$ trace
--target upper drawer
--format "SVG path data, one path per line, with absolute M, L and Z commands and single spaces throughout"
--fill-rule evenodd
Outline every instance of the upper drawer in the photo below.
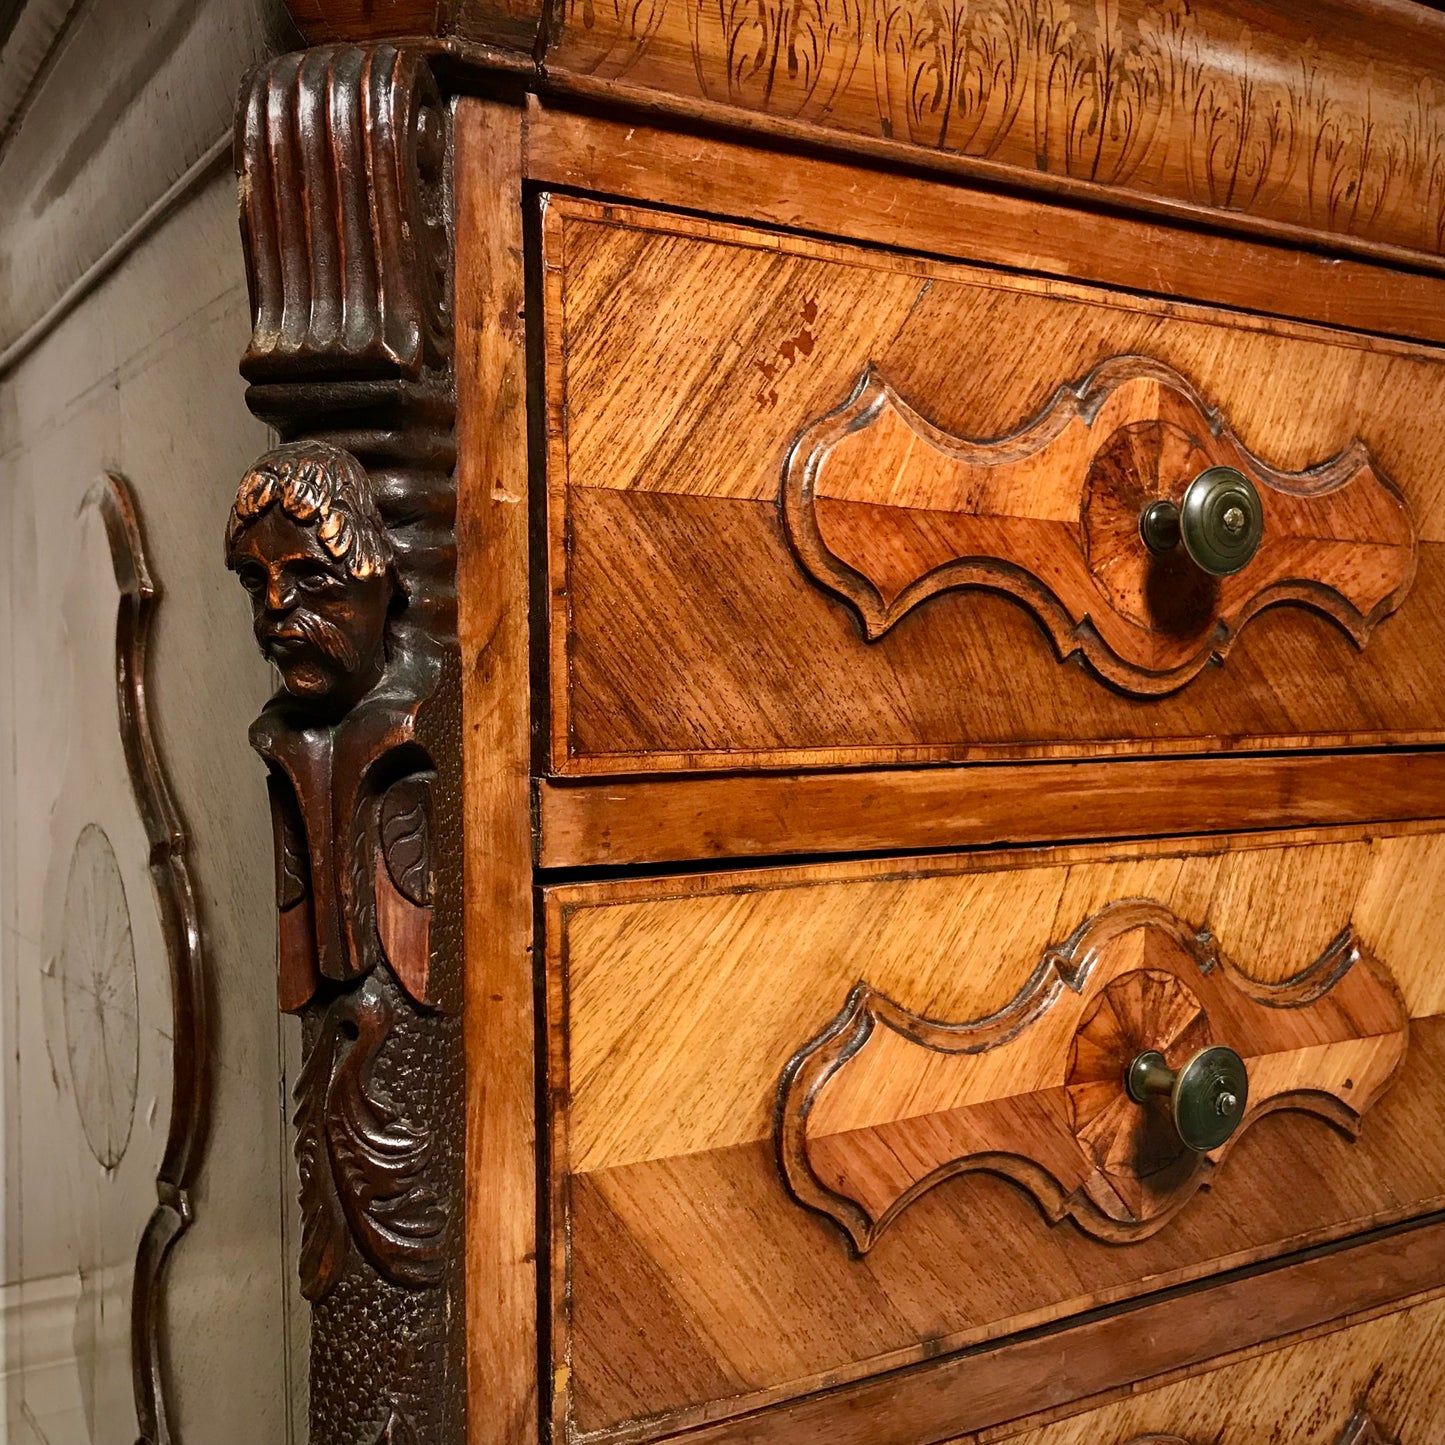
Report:
M 1428 349 L 1316 327 L 555 196 L 543 209 L 553 770 L 568 773 L 745 766 L 790 767 L 1001 756 L 1434 741 L 1445 735 L 1445 515 L 1438 442 L 1445 422 L 1445 358 Z M 1184 509 L 1194 556 L 1237 566 L 1241 536 L 1262 525 L 1259 548 L 1237 572 L 1213 577 L 1179 546 L 1151 552 L 1140 521 L 1156 502 Z M 1244 477 L 1244 497 L 1195 479 L 1220 466 Z

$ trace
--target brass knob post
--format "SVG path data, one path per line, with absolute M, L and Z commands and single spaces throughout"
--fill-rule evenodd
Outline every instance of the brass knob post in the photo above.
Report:
M 1232 1135 L 1245 1114 L 1248 1103 L 1248 1076 L 1244 1061 L 1236 1051 L 1220 1044 L 1198 1051 L 1177 1071 L 1170 1069 L 1163 1055 L 1154 1049 L 1138 1053 L 1126 1071 L 1126 1087 L 1130 1097 L 1142 1105 L 1159 1096 L 1168 1098 L 1171 1118 L 1183 1144 L 1199 1153 L 1216 1149 Z
M 1215 465 L 1200 472 L 1189 484 L 1179 505 L 1167 500 L 1153 502 L 1140 517 L 1140 534 L 1146 545 L 1155 553 L 1169 552 L 1182 543 L 1191 560 L 1204 571 L 1221 578 L 1239 572 L 1252 560 L 1262 540 L 1264 517 L 1259 494 L 1247 476 L 1236 468 Z

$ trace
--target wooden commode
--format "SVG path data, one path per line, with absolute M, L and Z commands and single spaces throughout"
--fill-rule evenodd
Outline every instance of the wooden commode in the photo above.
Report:
M 1438 1445 L 1445 1435 L 1445 16 L 1408 0 L 892 0 L 744 5 L 294 0 L 307 50 L 263 66 L 243 90 L 236 142 L 255 334 L 241 367 L 279 443 L 241 480 L 226 545 L 283 686 L 253 727 L 275 818 L 281 1006 L 302 1018 L 300 1287 L 311 1304 L 311 1439 L 318 1445 L 626 1445 L 664 1439 L 696 1445 Z

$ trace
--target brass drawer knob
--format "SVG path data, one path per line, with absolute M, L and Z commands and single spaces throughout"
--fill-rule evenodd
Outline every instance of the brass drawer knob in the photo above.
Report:
M 1179 505 L 1163 499 L 1150 505 L 1140 519 L 1140 534 L 1151 551 L 1161 553 L 1171 551 L 1182 542 L 1189 557 L 1204 571 L 1220 578 L 1241 571 L 1255 555 L 1263 537 L 1263 511 L 1258 492 L 1245 474 L 1233 467 L 1220 465 L 1206 468 L 1191 481 Z
M 1127 1093 L 1141 1105 L 1160 1095 L 1169 1099 L 1172 1120 L 1182 1142 L 1193 1151 L 1208 1152 L 1220 1147 L 1234 1132 L 1245 1114 L 1248 1102 L 1248 1076 L 1244 1061 L 1236 1051 L 1222 1044 L 1199 1050 L 1178 1071 L 1170 1069 L 1164 1056 L 1154 1049 L 1139 1053 L 1126 1070 Z

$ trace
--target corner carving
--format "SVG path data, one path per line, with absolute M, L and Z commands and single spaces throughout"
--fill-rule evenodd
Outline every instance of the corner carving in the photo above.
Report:
M 923 1194 L 963 1172 L 986 1171 L 1010 1179 L 1031 1195 L 1051 1224 L 1068 1217 L 1093 1237 L 1120 1244 L 1147 1237 L 1164 1227 L 1210 1180 L 1237 1140 L 1263 1115 L 1285 1108 L 1309 1112 L 1351 1138 L 1400 1067 L 1407 1046 L 1408 1010 L 1388 973 L 1347 930 L 1305 971 L 1278 985 L 1254 982 L 1227 961 L 1208 931 L 1195 931 L 1158 902 L 1127 899 L 1101 910 L 1043 959 L 1022 991 L 998 1014 L 956 1025 L 920 1017 L 859 982 L 832 1023 L 794 1055 L 781 1079 L 776 1130 L 778 1157 L 785 1184 L 798 1202 L 834 1220 L 860 1256 Z M 1231 1139 L 1207 1153 L 1186 1148 L 1164 1108 L 1135 1102 L 1125 1090 L 1125 1071 L 1137 1054 L 1156 1049 L 1175 1070 L 1206 1047 L 1223 1044 L 1239 1051 L 1250 1073 L 1248 1102 Z
M 225 531 L 226 562 L 249 594 L 256 640 L 282 683 L 251 729 L 251 743 L 267 765 L 275 853 L 279 1007 L 301 1017 L 304 1063 L 296 1083 L 295 1145 L 302 1201 L 301 1291 L 312 1304 L 310 1407 L 312 1445 L 352 1445 L 378 1439 L 459 1439 L 465 1434 L 462 1191 L 460 716 L 454 577 L 455 446 L 449 279 L 447 111 L 425 57 L 401 47 L 332 45 L 273 60 L 247 80 L 237 121 L 237 161 L 254 334 L 242 363 L 249 407 L 283 438 L 242 477 Z
M 782 506 L 789 541 L 802 571 L 849 606 L 872 643 L 941 592 L 982 587 L 1010 596 L 1035 615 L 1062 660 L 1078 654 L 1106 681 L 1129 695 L 1156 696 L 1179 690 L 1212 662 L 1223 662 L 1243 626 L 1266 607 L 1288 602 L 1322 612 L 1362 648 L 1379 622 L 1402 603 L 1414 577 L 1418 543 L 1408 504 L 1359 441 L 1303 473 L 1282 473 L 1248 452 L 1187 379 L 1161 362 L 1121 355 L 1057 392 L 1043 413 L 1013 435 L 983 442 L 955 437 L 924 419 L 870 366 L 841 408 L 806 425 L 790 450 L 783 477 Z M 1232 576 L 1214 577 L 1193 564 L 1180 548 L 1156 555 L 1141 540 L 1140 517 L 1153 502 L 1180 503 L 1190 480 L 1212 466 L 1238 469 L 1259 490 L 1264 539 L 1250 563 Z

